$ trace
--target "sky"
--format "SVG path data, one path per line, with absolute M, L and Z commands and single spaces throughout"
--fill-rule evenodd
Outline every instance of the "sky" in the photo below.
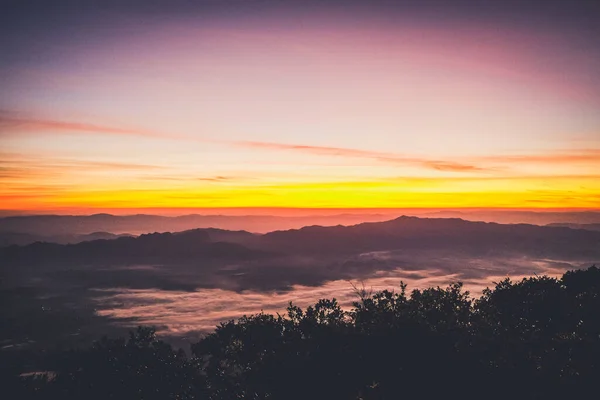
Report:
M 56 213 L 99 212 L 133 213 L 142 210 L 171 210 L 247 208 L 521 208 L 525 209 L 600 208 L 600 7 L 594 2 L 566 1 L 344 1 L 204 1 L 25 1 L 1 2 L 0 39 L 0 207 L 4 212 Z

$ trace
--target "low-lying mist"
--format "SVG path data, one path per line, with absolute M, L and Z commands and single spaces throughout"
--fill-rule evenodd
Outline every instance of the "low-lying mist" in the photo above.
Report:
M 0 345 L 3 349 L 66 348 L 84 344 L 105 334 L 119 334 L 136 325 L 155 325 L 161 335 L 183 344 L 213 330 L 221 322 L 259 312 L 282 312 L 290 302 L 303 307 L 322 298 L 337 298 L 344 307 L 352 304 L 360 290 L 372 291 L 399 289 L 402 281 L 407 284 L 409 290 L 460 282 L 476 297 L 486 288 L 508 277 L 515 279 L 536 275 L 558 276 L 568 270 L 590 267 L 600 259 L 600 232 L 559 227 L 487 224 L 454 219 L 427 219 L 403 217 L 391 221 L 350 226 L 312 227 L 263 235 L 219 230 L 195 230 L 172 234 L 155 234 L 65 245 L 44 243 L 0 248 L 0 315 L 5 322 L 0 329 Z

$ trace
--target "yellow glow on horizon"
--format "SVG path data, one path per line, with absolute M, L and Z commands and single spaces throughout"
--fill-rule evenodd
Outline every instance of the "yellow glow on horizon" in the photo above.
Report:
M 67 209 L 86 208 L 96 209 L 177 208 L 279 207 L 288 208 L 598 208 L 600 199 L 600 176 L 583 177 L 565 177 L 505 179 L 436 179 L 418 178 L 395 180 L 379 180 L 358 182 L 329 182 L 258 185 L 253 186 L 229 184 L 225 185 L 191 185 L 159 189 L 156 184 L 147 184 L 145 188 L 127 189 L 123 184 L 122 188 L 98 190 L 98 185 L 55 191 L 49 190 L 44 193 L 26 193 L 4 194 L 0 196 L 5 210 Z M 577 192 L 571 189 L 577 187 Z

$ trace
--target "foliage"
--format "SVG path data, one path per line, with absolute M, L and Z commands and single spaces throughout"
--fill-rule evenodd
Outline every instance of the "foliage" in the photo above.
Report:
M 152 329 L 140 328 L 126 340 L 103 339 L 87 350 L 65 354 L 54 366 L 55 377 L 21 379 L 18 398 L 99 399 L 392 399 L 404 397 L 434 398 L 447 397 L 502 399 L 549 399 L 590 397 L 600 373 L 600 269 L 593 267 L 585 270 L 567 272 L 560 278 L 534 277 L 515 282 L 505 279 L 474 301 L 460 284 L 407 292 L 403 283 L 398 291 L 364 292 L 347 312 L 334 300 L 322 300 L 304 310 L 290 303 L 285 315 L 257 314 L 221 324 L 216 330 L 192 346 L 190 358 L 157 339 Z

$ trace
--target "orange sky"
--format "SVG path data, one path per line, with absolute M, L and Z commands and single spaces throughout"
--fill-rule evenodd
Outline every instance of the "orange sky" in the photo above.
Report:
M 142 18 L 98 20 L 96 24 L 75 25 L 73 35 L 58 30 L 39 33 L 43 49 L 0 62 L 0 85 L 5 89 L 0 101 L 0 211 L 55 212 L 255 207 L 312 208 L 600 208 L 600 113 L 599 54 L 577 44 L 579 37 L 542 27 L 471 20 L 397 17 L 393 22 L 374 12 L 372 19 L 344 13 L 326 19 L 317 13 L 291 17 L 258 12 L 241 19 L 225 13 L 215 17 L 173 15 L 154 22 L 149 30 Z

